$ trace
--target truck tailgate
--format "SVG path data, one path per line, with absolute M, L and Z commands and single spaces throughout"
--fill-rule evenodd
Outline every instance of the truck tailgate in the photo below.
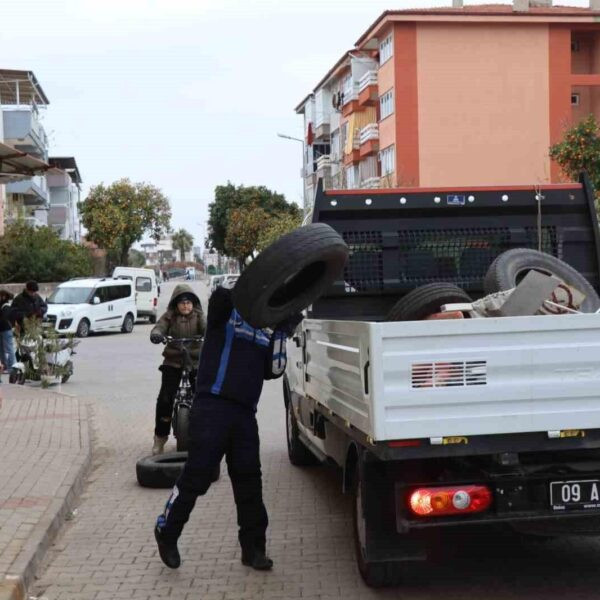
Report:
M 384 323 L 375 323 L 308 320 L 305 325 L 307 336 L 306 392 L 375 440 L 388 440 L 595 428 L 600 428 L 600 314 L 548 316 Z

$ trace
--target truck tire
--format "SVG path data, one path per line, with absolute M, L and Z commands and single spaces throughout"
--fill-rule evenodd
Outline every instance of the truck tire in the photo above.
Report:
M 349 254 L 349 250 L 343 239 L 335 230 L 325 223 L 314 223 L 299 228 L 283 236 L 268 247 L 242 272 L 233 290 L 233 303 L 245 321 L 256 328 L 272 327 L 294 314 L 300 312 L 314 302 L 341 274 Z
M 321 463 L 314 454 L 304 445 L 299 436 L 299 431 L 297 421 L 293 411 L 292 403 L 289 397 L 289 393 L 286 380 L 283 383 L 286 413 L 286 432 L 288 455 L 291 464 L 298 467 L 309 466 L 315 466 Z
M 396 303 L 389 312 L 385 321 L 405 321 L 420 320 L 432 314 L 440 312 L 442 305 L 452 303 L 471 303 L 472 299 L 464 290 L 452 284 L 446 283 L 431 283 L 416 288 L 407 294 Z
M 136 466 L 136 474 L 139 485 L 143 487 L 154 488 L 172 488 L 176 483 L 182 471 L 187 459 L 187 452 L 169 452 L 158 455 L 144 457 L 137 461 Z M 220 465 L 217 465 L 213 475 L 212 481 L 215 482 L 220 478 Z
M 600 308 L 600 298 L 590 283 L 576 270 L 568 264 L 561 260 L 548 254 L 527 248 L 516 248 L 505 252 L 499 255 L 490 266 L 484 280 L 484 288 L 486 295 L 514 288 L 530 270 L 536 270 L 543 273 L 553 275 L 583 293 L 585 297 L 581 307 L 582 312 L 594 312 Z
M 407 563 L 399 561 L 379 562 L 371 562 L 366 560 L 364 550 L 367 525 L 364 518 L 361 491 L 362 487 L 360 461 L 357 461 L 352 483 L 352 505 L 353 533 L 357 565 L 360 575 L 368 586 L 376 588 L 397 586 L 402 583 Z

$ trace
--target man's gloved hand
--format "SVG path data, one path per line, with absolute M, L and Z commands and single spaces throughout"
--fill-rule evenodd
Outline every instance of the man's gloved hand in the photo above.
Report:
M 165 339 L 165 336 L 162 334 L 157 332 L 153 332 L 150 336 L 150 341 L 154 344 L 158 344 L 162 343 Z
M 291 337 L 293 334 L 296 328 L 301 322 L 305 317 L 300 313 L 296 313 L 279 323 L 274 329 L 276 330 L 284 332 L 287 337 Z

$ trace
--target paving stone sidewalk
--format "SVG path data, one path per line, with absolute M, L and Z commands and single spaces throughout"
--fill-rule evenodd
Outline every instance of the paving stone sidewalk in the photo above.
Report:
M 75 500 L 81 491 L 91 459 L 89 428 L 86 405 L 76 398 L 39 388 L 3 384 L 0 390 L 2 397 L 0 415 L 0 600 L 20 600 L 31 584 L 38 568 L 60 525 L 70 516 Z

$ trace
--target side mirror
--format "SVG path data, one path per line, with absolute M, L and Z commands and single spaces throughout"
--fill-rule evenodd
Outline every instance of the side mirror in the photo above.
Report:
M 101 304 L 100 303 L 100 298 L 98 296 L 94 296 L 92 303 L 95 305 Z

